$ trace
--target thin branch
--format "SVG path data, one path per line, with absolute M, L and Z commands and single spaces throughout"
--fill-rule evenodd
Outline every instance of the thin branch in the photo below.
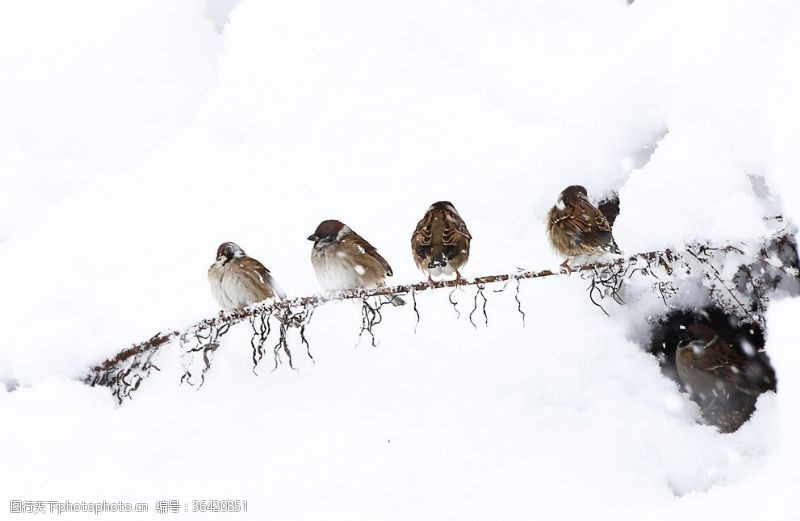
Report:
M 405 295 L 412 292 L 417 293 L 445 288 L 456 288 L 462 286 L 482 286 L 493 283 L 570 275 L 570 270 L 563 267 L 557 270 L 547 269 L 535 271 L 524 271 L 514 274 L 506 274 L 490 275 L 468 279 L 437 281 L 425 281 L 412 284 L 380 287 L 366 289 L 360 288 L 283 300 L 268 300 L 263 303 L 244 308 L 220 312 L 217 316 L 203 320 L 185 331 L 176 330 L 158 333 L 146 341 L 133 345 L 92 368 L 90 376 L 84 380 L 91 384 L 95 375 L 113 368 L 137 355 L 156 350 L 182 336 L 191 335 L 205 335 L 204 340 L 208 340 L 208 328 L 225 325 L 232 326 L 258 315 L 274 315 L 275 311 L 295 308 L 316 307 L 331 301 L 356 300 L 363 300 L 369 297 L 396 295 Z M 622 257 L 603 262 L 588 263 L 571 267 L 571 272 L 591 272 L 598 269 L 623 266 L 638 260 L 655 260 L 665 253 L 672 254 L 670 250 L 643 253 L 627 257 Z
M 476 286 L 472 309 L 469 315 L 470 322 L 477 327 L 472 317 L 480 309 L 488 327 L 487 300 L 484 290 L 488 284 L 503 283 L 502 291 L 513 281 L 515 289 L 515 300 L 524 325 L 526 319 L 519 296 L 520 283 L 526 280 L 569 275 L 576 272 L 590 281 L 589 299 L 605 312 L 597 300 L 609 297 L 618 304 L 624 304 L 619 292 L 626 280 L 635 274 L 656 278 L 653 290 L 668 307 L 667 299 L 678 291 L 673 281 L 689 275 L 698 264 L 707 278 L 715 279 L 730 296 L 741 311 L 748 312 L 747 308 L 723 279 L 720 270 L 711 263 L 715 255 L 744 254 L 740 248 L 732 246 L 713 248 L 706 244 L 685 247 L 686 256 L 674 250 L 655 251 L 574 266 L 568 268 L 520 271 L 514 274 L 502 274 L 444 281 L 426 281 L 410 284 L 364 289 L 354 289 L 286 300 L 270 300 L 245 308 L 221 312 L 217 316 L 203 320 L 183 331 L 160 332 L 145 341 L 127 348 L 92 368 L 82 381 L 92 385 L 104 385 L 112 388 L 118 401 L 129 396 L 153 370 L 160 370 L 153 362 L 154 354 L 178 338 L 185 355 L 202 354 L 200 387 L 204 381 L 214 353 L 219 346 L 221 337 L 239 322 L 249 321 L 253 331 L 251 342 L 254 373 L 264 353 L 263 345 L 271 333 L 270 320 L 274 316 L 280 324 L 279 336 L 273 350 L 276 368 L 280 361 L 280 350 L 288 357 L 290 367 L 294 368 L 287 337 L 289 329 L 296 328 L 309 356 L 313 361 L 305 332 L 314 310 L 319 306 L 331 301 L 360 300 L 362 312 L 360 337 L 366 332 L 373 347 L 377 345 L 373 328 L 383 320 L 382 310 L 387 296 L 411 294 L 417 326 L 420 318 L 416 293 L 451 288 L 448 299 L 460 317 L 453 293 L 462 286 Z M 192 370 L 185 366 L 181 382 L 192 384 Z M 774 266 L 762 248 L 754 258 Z M 672 281 L 662 279 L 654 272 L 660 268 Z M 767 240 L 775 241 L 787 236 L 783 231 Z M 795 267 L 787 267 L 786 273 L 797 277 Z M 689 256 L 694 258 L 697 265 L 691 264 Z

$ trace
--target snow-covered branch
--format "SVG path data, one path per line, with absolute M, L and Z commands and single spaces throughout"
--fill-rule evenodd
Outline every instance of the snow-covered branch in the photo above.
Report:
M 651 277 L 653 290 L 667 307 L 680 282 L 690 278 L 701 280 L 708 289 L 710 299 L 743 322 L 762 323 L 769 292 L 774 291 L 785 276 L 798 281 L 797 267 L 785 265 L 781 259 L 781 250 L 787 242 L 794 248 L 790 236 L 782 232 L 757 245 L 728 245 L 692 244 L 678 250 L 653 251 L 565 268 L 490 275 L 468 279 L 426 282 L 366 289 L 356 289 L 284 300 L 272 300 L 245 308 L 220 313 L 214 317 L 203 320 L 183 331 L 177 330 L 157 333 L 149 339 L 121 351 L 115 356 L 95 366 L 83 379 L 87 384 L 109 386 L 120 402 L 138 388 L 153 370 L 161 370 L 153 361 L 162 349 L 178 340 L 187 364 L 181 381 L 194 386 L 198 371 L 191 368 L 193 361 L 200 360 L 199 385 L 203 383 L 221 339 L 231 328 L 245 321 L 249 322 L 253 330 L 251 341 L 254 373 L 265 352 L 265 344 L 275 327 L 277 332 L 272 350 L 276 367 L 284 355 L 292 368 L 292 354 L 287 335 L 290 330 L 296 330 L 310 358 L 310 346 L 304 334 L 315 309 L 331 301 L 360 300 L 362 305 L 362 319 L 360 335 L 367 334 L 375 346 L 374 328 L 382 319 L 382 309 L 389 295 L 407 296 L 419 321 L 416 295 L 427 291 L 473 287 L 475 294 L 469 320 L 477 328 L 473 315 L 482 314 L 488 326 L 486 285 L 503 283 L 501 292 L 513 283 L 518 310 L 524 324 L 525 316 L 519 296 L 519 286 L 523 281 L 551 277 L 579 276 L 588 282 L 589 299 L 605 313 L 601 303 L 605 298 L 620 305 L 624 303 L 623 282 L 635 275 Z M 735 275 L 726 279 L 727 267 L 734 267 Z

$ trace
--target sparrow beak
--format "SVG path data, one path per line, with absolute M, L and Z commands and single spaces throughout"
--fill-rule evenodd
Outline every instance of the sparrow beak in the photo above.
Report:
M 313 234 L 308 237 L 307 236 L 307 240 L 316 242 L 318 239 L 317 235 Z

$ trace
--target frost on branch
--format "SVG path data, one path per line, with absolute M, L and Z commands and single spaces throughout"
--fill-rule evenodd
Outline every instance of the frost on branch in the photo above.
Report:
M 310 296 L 280 301 L 269 301 L 246 308 L 220 313 L 185 330 L 160 333 L 146 341 L 126 349 L 92 369 L 84 379 L 87 384 L 108 386 L 120 403 L 131 395 L 152 372 L 159 369 L 154 362 L 160 352 L 176 340 L 184 370 L 179 382 L 201 387 L 213 363 L 214 354 L 223 344 L 223 337 L 240 323 L 247 322 L 252 332 L 251 341 L 253 372 L 257 372 L 264 355 L 271 352 L 274 370 L 285 361 L 292 369 L 294 349 L 301 346 L 312 361 L 311 348 L 305 334 L 316 308 L 332 301 L 361 300 L 361 323 L 358 337 L 367 336 L 372 347 L 378 345 L 379 326 L 387 309 L 405 309 L 384 305 L 389 295 L 410 296 L 412 306 L 406 306 L 420 319 L 416 296 L 420 292 L 444 289 L 473 291 L 469 321 L 474 327 L 489 326 L 488 294 L 505 291 L 511 286 L 523 326 L 526 316 L 518 294 L 521 283 L 540 278 L 579 276 L 586 281 L 589 300 L 607 314 L 607 305 L 620 306 L 625 304 L 626 282 L 635 276 L 650 279 L 652 292 L 664 303 L 666 313 L 673 309 L 671 299 L 683 284 L 699 285 L 707 291 L 709 302 L 742 324 L 752 324 L 763 328 L 764 316 L 770 296 L 781 291 L 798 292 L 797 250 L 789 234 L 783 231 L 757 245 L 738 244 L 732 245 L 690 244 L 681 249 L 648 252 L 555 270 L 528 271 L 449 281 L 423 282 L 400 286 L 347 290 L 331 294 Z M 460 319 L 454 290 L 447 297 Z

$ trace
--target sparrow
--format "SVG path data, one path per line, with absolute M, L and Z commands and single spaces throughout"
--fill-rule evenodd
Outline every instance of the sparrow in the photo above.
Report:
M 449 276 L 455 273 L 457 281 L 462 278 L 458 270 L 468 261 L 471 237 L 464 221 L 460 216 L 454 206 L 448 201 L 439 201 L 430 206 L 422 218 L 418 223 L 411 237 L 411 247 L 414 260 L 418 268 L 428 275 L 428 281 L 432 282 L 432 277 Z
M 562 191 L 555 205 L 549 210 L 547 218 L 547 230 L 549 239 L 552 246 L 557 252 L 568 257 L 580 255 L 594 256 L 606 253 L 620 253 L 612 235 L 611 226 L 600 210 L 588 200 L 587 191 L 583 186 L 575 185 L 568 187 Z M 568 258 L 561 266 L 567 267 Z
M 763 357 L 758 357 L 756 352 L 749 356 L 741 349 L 736 349 L 707 324 L 695 323 L 687 327 L 688 334 L 694 339 L 678 346 L 676 353 L 676 367 L 680 380 L 695 402 L 700 406 L 703 416 L 707 423 L 714 425 L 723 433 L 733 432 L 749 419 L 754 410 L 757 399 L 761 393 L 775 389 L 775 379 L 773 371 Z
M 385 278 L 392 275 L 392 269 L 388 263 L 371 244 L 356 233 L 348 226 L 337 220 L 325 220 L 320 223 L 313 234 L 307 239 L 314 242 L 311 254 L 311 261 L 320 284 L 325 290 L 334 291 L 356 288 L 373 288 L 385 285 Z M 406 304 L 400 297 L 389 295 L 389 300 L 395 305 Z
M 246 255 L 243 249 L 233 242 L 225 242 L 218 247 L 216 260 L 210 267 L 208 271 L 208 277 L 213 295 L 223 310 L 229 310 L 248 306 L 276 296 L 280 299 L 285 299 L 286 295 L 277 284 L 267 268 L 257 260 Z

